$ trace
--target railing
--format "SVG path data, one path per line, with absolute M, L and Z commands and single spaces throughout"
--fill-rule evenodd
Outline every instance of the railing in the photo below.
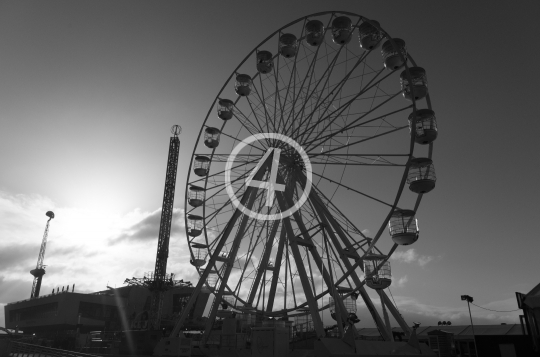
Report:
M 41 295 L 37 297 L 33 297 L 26 299 L 12 302 L 5 304 L 7 305 L 11 305 L 23 302 L 36 300 L 51 296 L 62 294 L 73 293 L 72 291 L 59 291 L 59 292 L 43 295 Z
M 97 355 L 94 355 L 77 352 L 51 348 L 38 345 L 31 344 L 14 341 L 10 341 L 8 348 L 7 355 L 13 357 L 97 357 Z

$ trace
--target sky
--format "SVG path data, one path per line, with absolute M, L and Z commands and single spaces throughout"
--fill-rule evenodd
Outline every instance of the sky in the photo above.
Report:
M 33 283 L 29 270 L 34 269 L 47 218 L 44 213 L 52 209 L 57 217 L 51 222 L 45 262 L 48 271 L 43 279 L 42 295 L 55 288 L 75 284 L 75 291 L 89 292 L 122 286 L 125 278 L 139 277 L 154 267 L 171 125 L 182 125 L 181 143 L 168 271 L 195 283 L 198 276 L 189 261 L 183 218 L 186 177 L 197 135 L 215 96 L 240 61 L 261 41 L 283 25 L 311 13 L 332 10 L 350 11 L 377 21 L 393 36 L 404 38 L 415 61 L 428 70 L 430 97 L 437 116 L 439 132 L 433 154 L 438 180 L 436 189 L 425 196 L 417 213 L 421 230 L 418 243 L 398 249 L 391 259 L 393 275 L 392 296 L 406 321 L 435 326 L 439 320 L 449 320 L 455 325 L 469 323 L 468 310 L 460 295 L 473 295 L 475 304 L 495 311 L 517 310 L 515 292 L 527 292 L 540 282 L 537 230 L 540 172 L 537 167 L 540 90 L 536 82 L 540 75 L 540 49 L 534 45 L 538 32 L 535 16 L 540 10 L 539 2 L 485 1 L 430 2 L 426 1 L 264 1 L 191 2 L 169 1 L 10 1 L 0 1 L 0 270 L 0 305 L 28 298 Z M 494 312 L 471 306 L 474 324 L 519 323 L 519 312 Z M 359 327 L 373 327 L 371 318 L 361 310 Z M 0 327 L 5 317 L 0 309 Z

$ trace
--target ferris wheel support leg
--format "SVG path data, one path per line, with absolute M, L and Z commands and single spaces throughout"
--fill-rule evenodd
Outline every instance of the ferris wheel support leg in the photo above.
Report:
M 342 300 L 338 295 L 333 280 L 324 266 L 323 261 L 318 252 L 314 244 L 312 244 L 308 249 L 312 256 L 316 265 L 318 268 L 336 304 L 336 319 L 340 336 L 343 337 L 343 317 L 346 310 Z M 311 242 L 311 237 L 308 233 L 301 216 L 298 212 L 292 213 L 296 223 L 300 229 L 305 240 Z M 278 200 L 282 210 L 286 207 L 292 207 L 292 203 L 290 198 L 280 193 L 278 195 Z M 305 273 L 305 268 L 301 259 L 299 261 L 295 255 L 295 259 L 297 266 L 301 265 Z M 293 233 L 293 235 L 289 238 L 289 242 L 294 242 L 297 248 L 297 244 Z M 310 290 L 312 285 L 308 285 Z M 304 287 L 304 292 L 306 292 L 306 287 Z M 284 204 L 286 200 L 287 205 Z M 290 244 L 292 248 L 292 243 L 290 243 Z M 307 271 L 306 276 L 307 278 Z
M 351 277 L 359 290 L 359 292 L 375 322 L 386 342 L 390 339 L 386 331 L 385 325 L 358 276 L 354 270 L 353 266 L 350 262 L 348 257 L 344 255 L 343 250 L 333 230 L 328 228 L 328 232 L 336 249 L 341 257 L 343 257 L 343 261 L 346 268 L 350 271 L 352 268 Z M 317 213 L 322 222 L 334 228 L 335 232 L 339 235 L 347 248 L 352 246 L 346 236 L 337 222 L 329 213 L 317 194 L 312 190 L 310 194 L 310 198 Z
M 225 288 L 240 246 L 241 241 L 244 236 L 247 224 L 251 218 L 247 215 L 243 215 L 240 225 L 233 240 L 231 250 L 227 258 L 228 262 L 226 264 L 225 271 L 219 283 L 219 287 L 218 292 L 215 296 L 214 303 L 208 317 L 204 333 L 201 339 L 203 345 L 208 338 L 216 317 L 217 313 L 223 294 Z M 257 197 L 256 190 L 250 194 L 248 202 L 245 206 L 249 211 L 253 206 L 254 202 Z M 262 167 L 257 174 L 261 174 L 259 179 L 255 174 L 255 179 L 261 180 L 266 168 Z M 217 257 L 220 253 L 220 250 L 215 250 L 213 256 Z M 225 236 L 222 238 L 228 239 Z
M 394 342 L 391 326 L 387 311 L 386 310 L 385 303 L 383 300 L 382 294 L 381 293 L 382 291 L 378 289 L 376 291 L 380 297 L 381 304 L 386 327 L 388 335 L 389 335 L 389 341 Z
M 272 245 L 276 234 L 279 227 L 279 221 L 275 220 L 273 224 L 271 231 L 265 246 L 263 256 L 259 264 L 256 276 L 249 295 L 247 300 L 248 304 L 252 304 L 257 292 L 263 273 L 267 269 L 270 256 L 272 249 Z
M 278 283 L 284 246 L 286 238 L 286 230 L 282 229 L 279 240 L 277 253 L 276 254 L 276 260 L 274 266 L 274 270 L 273 272 L 269 294 L 268 302 L 266 310 L 267 312 L 271 312 L 273 308 L 274 299 L 277 287 L 277 283 Z
M 412 332 L 410 327 L 407 324 L 399 312 L 390 300 L 386 294 L 382 289 L 379 293 L 381 297 L 381 302 L 383 302 L 387 306 L 391 313 L 402 329 L 405 332 L 409 334 Z
M 177 338 L 192 307 L 195 303 L 202 288 L 210 272 L 214 266 L 221 251 L 223 248 L 237 220 L 243 213 L 237 208 L 227 225 L 215 249 L 218 254 L 213 254 L 210 259 L 194 290 L 182 312 L 173 330 L 170 335 L 170 338 L 176 337 Z M 256 197 L 256 188 L 252 187 L 248 187 L 241 199 L 241 204 L 245 205 L 251 195 Z M 261 167 L 258 173 L 253 178 L 257 180 L 261 180 L 266 167 Z
M 310 311 L 313 321 L 316 333 L 318 338 L 324 337 L 325 333 L 322 321 L 318 311 L 318 306 L 316 301 L 311 290 L 311 286 L 304 266 L 302 263 L 301 254 L 298 245 L 294 239 L 290 239 L 289 242 L 295 261 L 299 264 L 297 264 L 298 271 L 302 285 Z M 294 237 L 294 233 L 292 226 L 288 217 L 283 219 L 284 225 L 287 231 L 287 235 L 290 237 Z

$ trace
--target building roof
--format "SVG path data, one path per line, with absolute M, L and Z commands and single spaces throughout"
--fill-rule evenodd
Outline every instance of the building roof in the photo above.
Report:
M 524 299 L 524 303 L 531 308 L 539 308 L 540 306 L 540 284 L 539 284 L 533 288 L 530 292 L 525 295 Z
M 505 325 L 474 325 L 474 334 L 478 336 L 483 335 L 499 336 L 504 335 L 523 335 L 521 324 L 507 324 Z M 455 338 L 460 339 L 467 338 L 472 338 L 473 336 L 471 325 L 452 325 L 448 326 L 433 326 L 419 327 L 417 330 L 417 336 L 421 339 L 427 339 L 427 333 L 436 330 L 441 330 L 447 332 L 453 333 Z M 374 337 L 381 336 L 377 328 L 357 328 L 359 335 L 366 337 Z M 400 332 L 404 331 L 399 327 L 394 327 L 391 331 Z

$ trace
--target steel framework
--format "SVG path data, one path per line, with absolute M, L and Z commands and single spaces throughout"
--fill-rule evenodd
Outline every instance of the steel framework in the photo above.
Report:
M 207 115 L 194 150 L 186 187 L 186 228 L 193 264 L 200 272 L 200 279 L 171 336 L 177 337 L 200 290 L 206 285 L 215 295 L 202 341 L 207 341 L 224 302 L 239 313 L 286 320 L 309 313 L 317 337 L 325 336 L 322 312 L 330 307 L 341 337 L 349 327 L 354 332 L 355 314 L 344 303 L 346 299 L 360 297 L 385 341 L 393 341 L 389 313 L 405 332 L 412 331 L 383 290 L 389 286 L 374 287 L 382 309 L 380 314 L 364 285 L 378 279 L 378 271 L 388 260 L 400 244 L 411 244 L 419 238 L 415 215 L 423 195 L 435 186 L 435 177 L 431 157 L 437 132 L 424 72 L 419 70 L 402 40 L 393 38 L 374 21 L 347 12 L 324 12 L 303 17 L 277 30 L 253 49 L 233 72 L 216 97 Z M 364 261 L 382 256 L 371 273 L 364 273 Z M 284 215 L 305 196 L 306 200 L 293 214 Z M 298 149 L 291 142 L 298 144 L 310 162 L 311 170 Z M 290 141 L 260 135 L 269 133 L 287 137 Z M 392 240 L 380 239 L 388 226 Z M 383 43 L 383 58 L 374 50 Z M 360 37 L 360 47 L 351 40 L 354 35 Z M 277 219 L 259 219 L 260 215 L 282 217 Z M 362 35 L 372 34 L 371 43 Z M 401 226 L 391 220 L 399 216 Z M 219 119 L 212 117 L 216 107 Z M 235 100 L 223 99 L 238 94 Z M 411 194 L 404 190 L 408 183 Z M 277 48 L 278 54 L 268 52 Z M 210 125 L 217 120 L 217 128 Z
M 36 268 L 30 271 L 30 272 L 34 277 L 30 298 L 39 297 L 42 280 L 42 278 L 45 273 L 45 265 L 43 264 L 48 236 L 49 226 L 50 222 L 55 216 L 52 211 L 47 211 L 46 216 L 50 218 L 47 221 L 41 244 L 40 250 L 37 261 Z
M 192 284 L 181 280 L 175 280 L 173 274 L 167 274 L 167 264 L 169 253 L 169 245 L 174 204 L 174 200 L 178 162 L 180 143 L 178 136 L 181 131 L 180 126 L 174 125 L 171 130 L 174 135 L 170 139 L 164 191 L 156 258 L 154 271 L 146 273 L 143 278 L 133 278 L 124 280 L 129 285 L 137 285 L 147 287 L 152 293 L 149 321 L 149 329 L 156 330 L 160 328 L 163 304 L 164 292 L 172 287 L 181 286 L 188 286 Z

